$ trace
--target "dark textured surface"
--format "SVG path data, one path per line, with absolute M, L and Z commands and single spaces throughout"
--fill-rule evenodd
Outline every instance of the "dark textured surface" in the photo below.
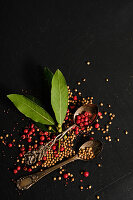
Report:
M 96 102 L 102 101 L 106 104 L 111 103 L 113 112 L 117 115 L 110 131 L 114 138 L 120 135 L 120 143 L 114 143 L 104 144 L 104 150 L 102 154 L 103 159 L 102 162 L 103 166 L 100 170 L 95 166 L 95 161 L 91 163 L 76 162 L 69 165 L 65 168 L 77 175 L 77 181 L 65 188 L 63 184 L 59 182 L 55 183 L 50 179 L 58 173 L 55 172 L 43 179 L 31 189 L 19 195 L 11 181 L 12 173 L 6 169 L 11 165 L 8 155 L 4 158 L 0 154 L 0 195 L 2 195 L 2 200 L 29 199 L 64 200 L 68 199 L 73 200 L 79 200 L 83 199 L 88 200 L 95 199 L 95 195 L 99 194 L 103 200 L 133 200 L 133 137 L 132 132 L 133 126 L 132 119 L 133 105 L 133 31 L 133 1 L 117 1 L 114 3 L 110 1 L 90 1 L 86 4 L 85 2 L 72 4 L 57 3 L 44 3 L 45 1 L 27 3 L 21 2 L 12 3 L 11 1 L 1 1 L 0 6 L 0 24 L 1 28 L 0 35 L 0 47 L 1 51 L 0 58 L 0 122 L 0 129 L 10 131 L 16 122 L 18 117 L 12 105 L 6 99 L 4 95 L 13 92 L 17 93 L 22 89 L 30 90 L 32 94 L 41 99 L 46 99 L 42 85 L 42 80 L 40 72 L 40 65 L 48 66 L 53 72 L 58 68 L 62 70 L 71 88 L 76 87 L 76 81 L 85 76 L 87 80 L 85 84 L 80 87 L 84 95 L 94 96 Z M 91 192 L 87 191 L 80 192 L 79 188 L 80 169 L 88 169 L 91 175 L 85 184 L 91 184 L 95 187 Z M 3 114 L 3 110 L 11 107 L 11 112 L 7 116 Z M 128 129 L 129 135 L 125 136 L 121 130 Z M 14 154 L 0 144 L 1 152 L 3 148 L 10 154 Z M 92 63 L 90 66 L 86 65 L 86 59 Z M 109 77 L 109 83 L 105 83 L 105 77 Z M 121 127 L 120 132 L 116 128 Z M 18 114 L 20 118 L 22 114 Z

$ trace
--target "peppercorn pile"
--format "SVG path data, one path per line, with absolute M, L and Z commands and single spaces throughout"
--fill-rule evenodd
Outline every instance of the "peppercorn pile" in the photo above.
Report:
M 26 171 L 30 173 L 37 169 L 41 171 L 56 164 L 56 163 L 75 155 L 74 144 L 77 138 L 84 137 L 89 137 L 90 141 L 94 139 L 94 135 L 96 136 L 98 132 L 98 136 L 103 140 L 111 142 L 113 138 L 109 134 L 109 129 L 115 116 L 112 112 L 106 111 L 102 102 L 97 105 L 99 105 L 99 109 L 98 116 L 95 123 L 93 125 L 89 126 L 91 122 L 91 113 L 85 112 L 80 115 L 76 115 L 76 124 L 79 126 L 76 126 L 70 131 L 60 141 L 55 143 L 50 150 L 48 150 L 47 154 L 30 166 L 25 163 L 24 155 L 29 151 L 37 151 L 40 145 L 44 145 L 45 144 L 56 137 L 57 133 L 50 126 L 48 131 L 43 131 L 32 123 L 25 127 L 21 132 L 19 136 L 19 140 L 14 138 L 12 138 L 12 134 L 1 135 L 0 138 L 3 144 L 8 146 L 10 148 L 15 148 L 19 149 L 19 153 L 16 158 L 13 171 L 15 175 L 21 171 Z M 77 89 L 71 90 L 68 85 L 69 98 L 68 103 L 68 110 L 65 119 L 63 123 L 63 131 L 70 127 L 73 123 L 73 117 L 76 110 L 81 106 L 87 104 L 93 104 L 93 97 L 83 97 L 81 93 Z M 68 184 L 68 180 L 75 181 L 73 174 L 64 172 L 66 171 L 61 168 L 60 171 L 60 177 L 59 175 L 58 180 L 65 179 L 65 183 Z M 83 159 L 88 159 L 94 157 L 92 149 L 79 150 L 79 156 Z M 85 177 L 89 177 L 89 172 L 87 171 L 83 173 Z M 119 138 L 114 138 L 115 141 L 119 142 Z M 83 186 L 80 187 L 81 191 L 83 190 Z M 124 134 L 129 134 L 126 130 Z M 57 180 L 54 176 L 53 181 Z M 111 108 L 111 105 L 108 105 L 108 108 Z M 79 85 L 82 83 L 78 82 L 77 84 Z M 88 188 L 91 189 L 91 184 Z M 100 163 L 98 167 L 101 167 Z M 85 79 L 82 80 L 85 82 Z

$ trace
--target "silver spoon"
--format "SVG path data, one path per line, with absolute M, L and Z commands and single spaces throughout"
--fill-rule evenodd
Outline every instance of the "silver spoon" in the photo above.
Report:
M 54 140 L 50 141 L 45 145 L 40 145 L 39 149 L 36 151 L 29 152 L 31 151 L 29 151 L 24 155 L 26 164 L 30 165 L 35 163 L 38 160 L 36 159 L 41 160 L 44 155 L 46 155 L 46 153 L 55 143 L 56 142 L 65 136 L 66 133 L 76 126 L 78 126 L 75 121 L 76 120 L 76 116 L 82 113 L 82 112 L 86 112 L 86 111 L 90 113 L 91 113 L 91 118 L 90 116 L 91 122 L 89 125 L 92 125 L 96 119 L 97 117 L 98 112 L 98 108 L 96 104 L 86 104 L 78 108 L 74 114 L 73 120 L 74 122 L 74 124 L 68 128 L 68 129 L 61 133 L 56 136 Z
M 34 174 L 23 177 L 17 180 L 17 186 L 19 190 L 26 190 L 28 189 L 32 186 L 42 178 L 55 170 L 73 161 L 77 160 L 81 160 L 88 161 L 87 159 L 81 159 L 78 154 L 78 152 L 76 155 L 56 165 L 43 171 L 35 173 Z M 79 150 L 87 148 L 85 147 L 92 148 L 92 151 L 94 155 L 95 156 L 91 158 L 94 158 L 95 157 L 102 151 L 103 147 L 101 142 L 100 141 L 96 141 L 95 140 L 91 141 L 88 141 L 83 144 L 79 149 L 78 151 L 79 153 Z

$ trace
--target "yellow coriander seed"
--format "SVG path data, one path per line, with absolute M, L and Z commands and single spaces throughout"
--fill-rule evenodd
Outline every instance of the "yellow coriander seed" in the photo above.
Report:
M 109 80 L 108 78 L 105 79 L 107 83 Z
M 98 199 L 100 199 L 100 196 L 98 195 L 95 197 Z
M 56 181 L 56 177 L 54 177 L 53 180 Z
M 119 142 L 119 138 L 117 138 L 117 142 Z
M 91 187 L 93 186 L 89 185 L 89 189 L 93 188 Z
M 128 131 L 125 131 L 126 136 L 128 133 Z
M 91 62 L 87 61 L 87 65 L 90 65 L 90 63 Z
M 76 84 L 81 85 L 81 83 L 79 82 Z
M 103 103 L 100 103 L 101 108 L 103 105 Z

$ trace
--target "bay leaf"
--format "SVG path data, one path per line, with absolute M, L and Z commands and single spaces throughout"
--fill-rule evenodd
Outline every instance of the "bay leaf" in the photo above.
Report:
M 68 91 L 66 81 L 61 71 L 58 69 L 55 73 L 52 80 L 51 97 L 51 104 L 54 111 L 57 122 L 62 125 L 64 118 L 65 118 L 68 106 Z
M 51 88 L 52 79 L 53 77 L 53 73 L 48 69 L 50 68 L 44 67 L 44 80 L 47 81 L 48 86 Z
M 12 101 L 19 111 L 25 115 L 26 116 L 32 119 L 33 121 L 48 125 L 53 125 L 55 124 L 53 119 L 52 118 L 48 113 L 47 111 L 46 111 L 40 106 L 29 98 L 23 95 L 15 94 L 11 94 L 6 96 Z

